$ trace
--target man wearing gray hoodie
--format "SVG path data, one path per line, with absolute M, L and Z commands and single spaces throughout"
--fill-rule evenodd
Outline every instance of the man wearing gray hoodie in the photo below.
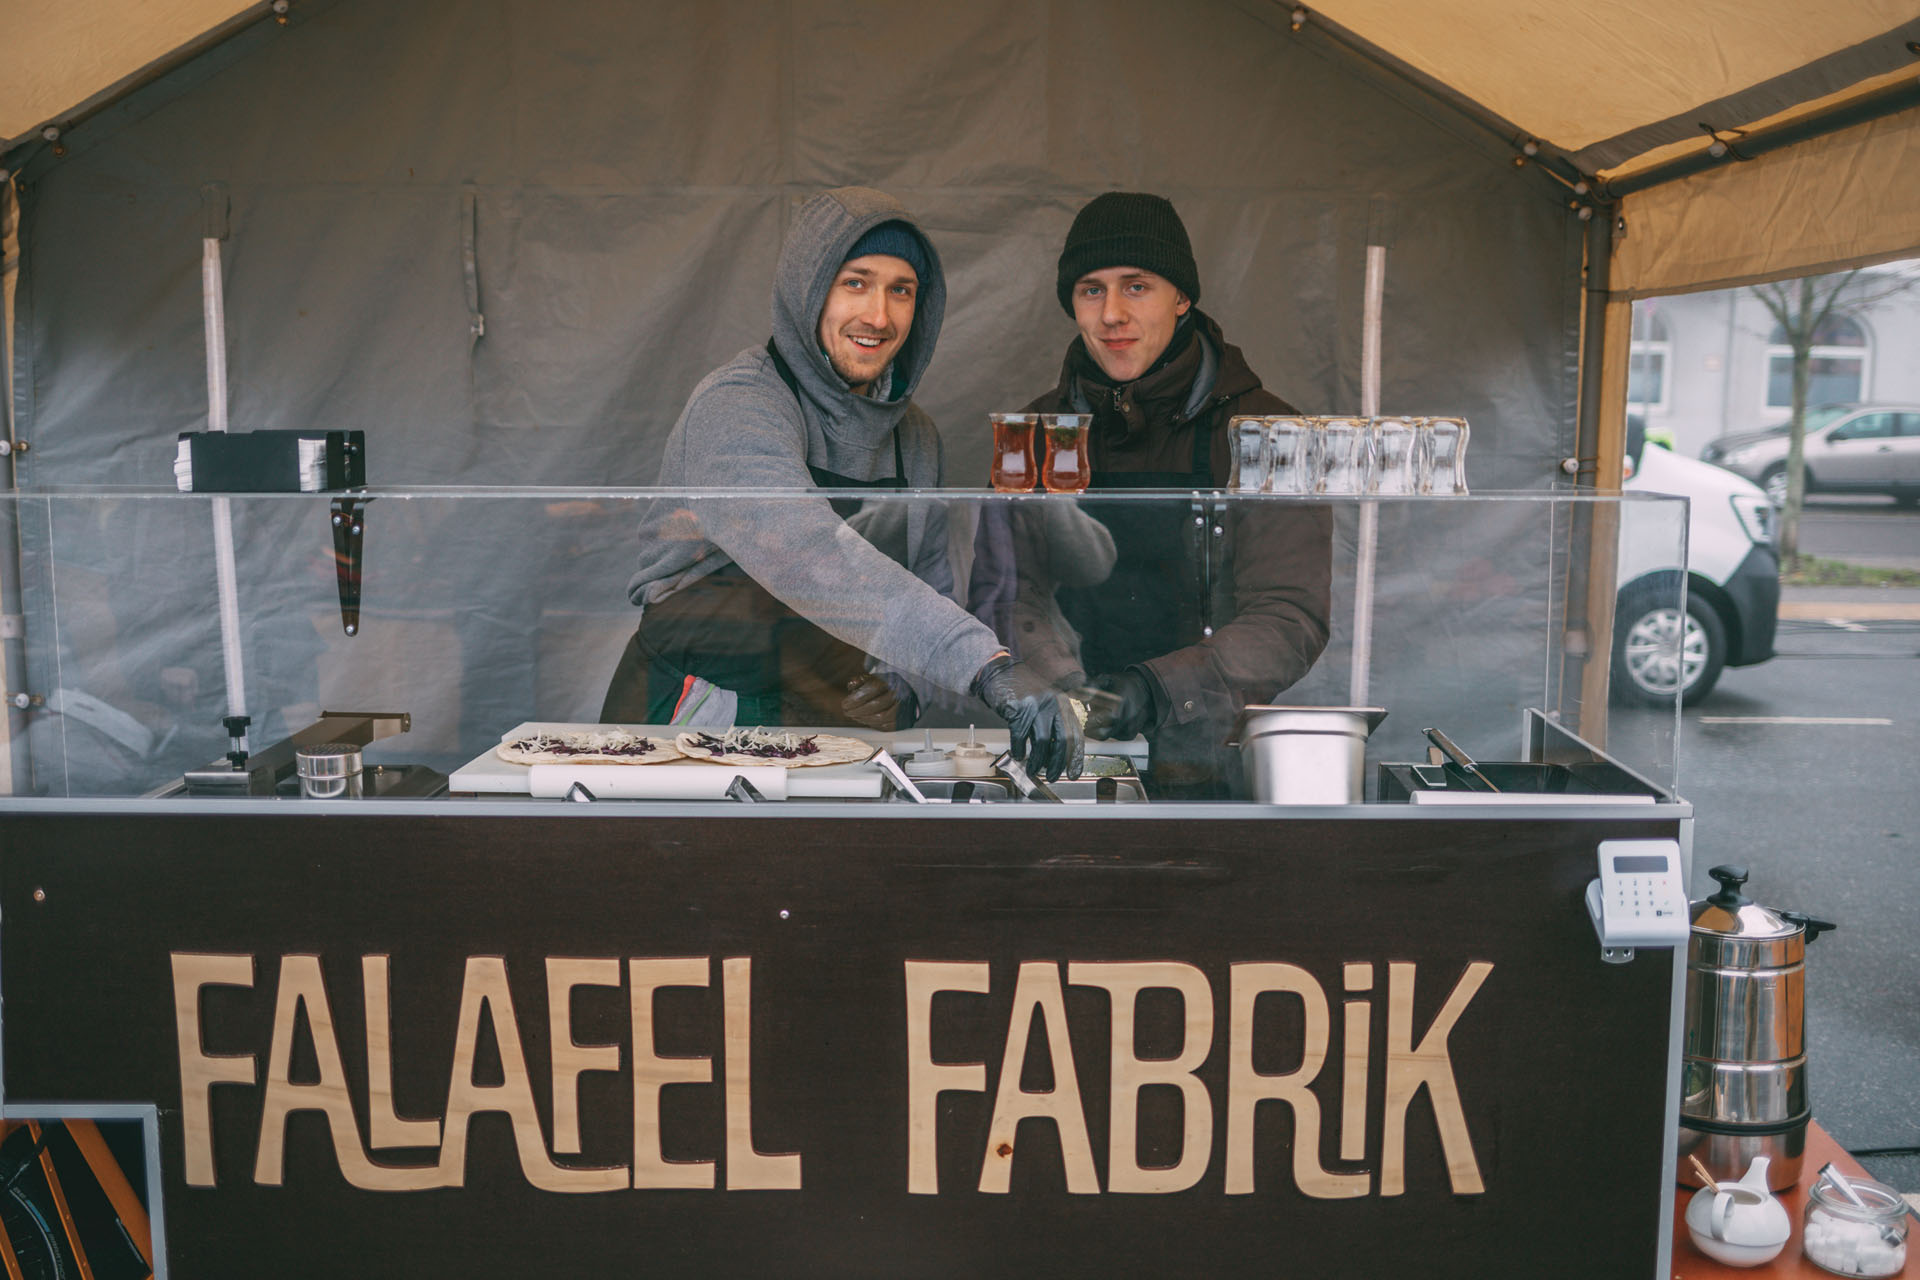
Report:
M 910 398 L 933 355 L 947 294 L 936 249 L 897 201 L 873 189 L 844 188 L 815 195 L 798 209 L 778 260 L 770 342 L 741 353 L 699 383 L 668 438 L 657 483 L 665 488 L 730 490 L 714 497 L 657 500 L 642 523 L 641 566 L 627 588 L 642 617 L 602 709 L 605 720 L 662 724 L 857 724 L 891 729 L 904 719 L 889 671 L 980 698 L 1009 724 L 1016 755 L 1049 779 L 1080 772 L 1080 729 L 1064 698 L 1008 654 L 997 635 L 952 599 L 944 520 L 935 503 L 867 503 L 791 491 L 932 488 L 941 484 L 942 446 L 932 421 Z M 789 490 L 750 498 L 738 490 Z

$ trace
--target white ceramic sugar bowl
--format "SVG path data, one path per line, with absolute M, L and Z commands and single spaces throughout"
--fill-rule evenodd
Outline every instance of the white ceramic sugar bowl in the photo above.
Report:
M 1704 1254 L 1727 1265 L 1739 1267 L 1761 1266 L 1775 1258 L 1783 1249 L 1791 1234 L 1791 1222 L 1785 1207 L 1770 1194 L 1767 1184 L 1768 1157 L 1758 1156 L 1738 1182 L 1720 1181 L 1716 1187 L 1701 1188 L 1690 1201 L 1685 1216 L 1692 1242 Z

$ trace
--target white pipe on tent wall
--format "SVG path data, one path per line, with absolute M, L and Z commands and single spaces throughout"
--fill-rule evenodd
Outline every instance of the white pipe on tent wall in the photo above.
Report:
M 1378 533 L 1378 505 L 1373 499 L 1361 502 L 1359 513 L 1349 705 L 1359 707 L 1369 705 L 1373 612 Z M 1363 313 L 1361 372 L 1361 415 L 1366 418 L 1378 417 L 1381 379 L 1381 341 L 1386 245 L 1368 244 Z
M 214 498 L 212 508 L 220 623 L 228 715 L 246 716 L 244 668 L 237 594 L 237 580 L 230 499 Z M 205 330 L 210 431 L 224 432 L 228 430 L 226 351 L 224 324 L 224 299 L 220 240 L 216 235 L 203 238 L 203 314 Z

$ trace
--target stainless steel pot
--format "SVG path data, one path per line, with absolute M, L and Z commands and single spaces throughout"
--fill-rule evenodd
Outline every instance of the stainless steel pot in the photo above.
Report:
M 1679 1147 L 1683 1182 L 1701 1186 L 1686 1157 L 1696 1156 L 1716 1180 L 1738 1180 L 1756 1154 L 1770 1157 L 1768 1183 L 1775 1191 L 1796 1185 L 1802 1163 L 1809 1110 L 1804 1043 L 1804 958 L 1806 942 L 1834 925 L 1799 913 L 1775 911 L 1753 902 L 1739 891 L 1748 878 L 1746 868 L 1719 865 L 1709 873 L 1722 886 L 1716 894 L 1692 904 L 1683 1049 L 1683 1081 Z
M 296 771 L 303 797 L 323 799 L 340 798 L 357 798 L 363 794 L 363 761 L 360 747 L 350 743 L 327 742 L 296 747 Z
M 1365 745 L 1369 735 L 1388 714 L 1381 708 L 1249 706 L 1242 710 L 1227 745 L 1240 747 L 1248 789 L 1257 802 L 1279 804 L 1359 804 L 1363 799 Z

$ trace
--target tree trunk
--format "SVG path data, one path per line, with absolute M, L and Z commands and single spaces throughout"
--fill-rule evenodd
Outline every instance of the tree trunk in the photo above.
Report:
M 1792 347 L 1792 398 L 1789 425 L 1789 450 L 1787 460 L 1787 502 L 1783 513 L 1779 548 L 1786 573 L 1794 573 L 1799 569 L 1798 533 L 1804 498 L 1804 454 L 1805 414 L 1810 376 L 1810 357 L 1814 326 L 1808 322 L 1789 330 Z M 1813 314 L 1813 280 L 1803 277 L 1798 283 L 1800 292 L 1798 316 L 1805 318 Z

